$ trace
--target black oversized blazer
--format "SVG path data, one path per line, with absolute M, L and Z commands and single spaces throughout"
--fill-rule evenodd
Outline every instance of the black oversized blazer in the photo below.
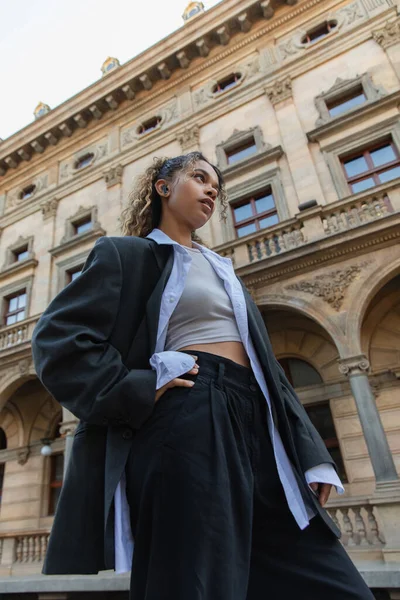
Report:
M 150 415 L 154 406 L 156 375 L 149 365 L 149 359 L 154 352 L 162 293 L 172 269 L 174 255 L 172 246 L 158 244 L 151 240 L 133 237 L 103 237 L 98 239 L 90 253 L 80 276 L 63 289 L 52 301 L 39 320 L 32 337 L 32 351 L 37 375 L 45 387 L 56 400 L 79 418 L 67 471 L 56 513 L 43 572 L 47 574 L 87 574 L 114 568 L 114 521 L 113 498 L 130 450 L 132 437 Z M 334 464 L 321 438 L 313 426 L 274 356 L 266 328 L 258 309 L 244 287 L 250 333 L 267 381 L 277 425 L 292 463 L 304 497 L 315 506 L 330 529 L 339 537 L 341 533 L 310 491 L 304 477 L 305 470 L 325 462 Z

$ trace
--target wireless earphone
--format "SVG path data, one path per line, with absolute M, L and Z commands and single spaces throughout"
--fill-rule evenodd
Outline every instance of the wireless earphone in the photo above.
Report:
M 162 187 L 162 190 L 164 194 L 167 194 L 168 192 L 168 186 L 164 184 Z

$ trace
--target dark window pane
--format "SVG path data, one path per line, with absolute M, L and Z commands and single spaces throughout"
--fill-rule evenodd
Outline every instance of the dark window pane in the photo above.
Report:
M 329 104 L 327 104 L 330 116 L 334 117 L 347 111 L 354 107 L 359 105 L 365 103 L 366 98 L 363 92 L 352 97 L 345 99 L 340 103 L 330 107 Z
M 54 470 L 53 481 L 57 481 L 58 482 L 63 480 L 64 459 L 64 455 L 62 454 L 58 454 L 54 456 Z
M 374 179 L 372 178 L 368 178 L 352 184 L 351 183 L 353 193 L 355 193 L 363 191 L 372 188 L 376 185 Z
M 324 441 L 330 439 L 336 439 L 336 433 L 329 404 L 321 404 L 309 407 L 305 407 L 308 415 L 314 426 Z
M 237 229 L 238 237 L 242 237 L 247 235 L 256 231 L 256 227 L 255 223 L 252 223 L 244 227 Z
M 55 487 L 50 489 L 50 501 L 49 514 L 51 515 L 55 514 L 56 509 L 61 491 L 62 487 Z
M 256 153 L 257 152 L 257 148 L 253 140 L 251 143 L 243 146 L 234 150 L 226 152 L 228 164 L 231 164 L 243 159 Z
M 253 216 L 251 205 L 250 203 L 234 208 L 234 213 L 236 222 L 239 222 L 244 220 Z
M 268 217 L 259 220 L 260 229 L 261 228 L 266 228 L 276 224 L 280 221 L 277 214 L 275 214 Z
M 374 165 L 379 166 L 386 164 L 395 160 L 396 156 L 393 149 L 391 145 L 388 145 L 378 149 L 370 152 L 371 157 Z
M 380 181 L 383 183 L 390 181 L 398 177 L 400 177 L 400 167 L 395 167 L 393 168 L 388 170 L 380 173 L 379 176 Z
M 368 166 L 364 156 L 360 156 L 347 161 L 343 162 L 346 172 L 346 173 L 349 178 L 355 176 L 368 170 Z
M 336 447 L 328 448 L 328 450 L 332 458 L 335 462 L 336 464 L 338 469 L 338 473 L 340 480 L 344 483 L 348 481 L 340 449 L 337 445 Z
M 7 447 L 7 440 L 6 435 L 3 429 L 1 427 L 0 429 L 0 450 L 6 449 Z
M 0 502 L 1 504 L 3 490 L 4 474 L 5 469 L 5 465 L 6 464 L 2 463 L 0 465 Z
M 293 387 L 300 387 L 313 385 L 317 385 L 322 383 L 322 379 L 320 375 L 317 370 L 308 363 L 302 360 L 294 358 L 287 358 L 287 364 L 289 369 L 290 375 L 290 379 L 292 383 Z
M 255 199 L 256 211 L 258 213 L 262 213 L 275 208 L 274 199 L 272 195 L 273 194 L 270 194 L 263 197 L 256 200 Z

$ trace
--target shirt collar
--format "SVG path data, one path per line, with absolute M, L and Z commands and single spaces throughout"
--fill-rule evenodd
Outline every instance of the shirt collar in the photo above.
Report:
M 172 245 L 177 250 L 189 254 L 187 249 L 184 246 L 173 240 L 166 234 L 158 228 L 154 228 L 146 237 L 152 240 L 161 245 Z M 214 258 L 221 262 L 227 264 L 228 262 L 231 266 L 232 262 L 231 259 L 224 257 L 194 241 L 192 243 L 194 247 L 200 250 L 204 254 Z

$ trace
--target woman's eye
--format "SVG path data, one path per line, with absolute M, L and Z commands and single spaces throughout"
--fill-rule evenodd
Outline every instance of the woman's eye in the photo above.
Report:
M 197 174 L 194 176 L 201 179 L 201 181 L 204 181 L 204 176 L 201 174 Z

